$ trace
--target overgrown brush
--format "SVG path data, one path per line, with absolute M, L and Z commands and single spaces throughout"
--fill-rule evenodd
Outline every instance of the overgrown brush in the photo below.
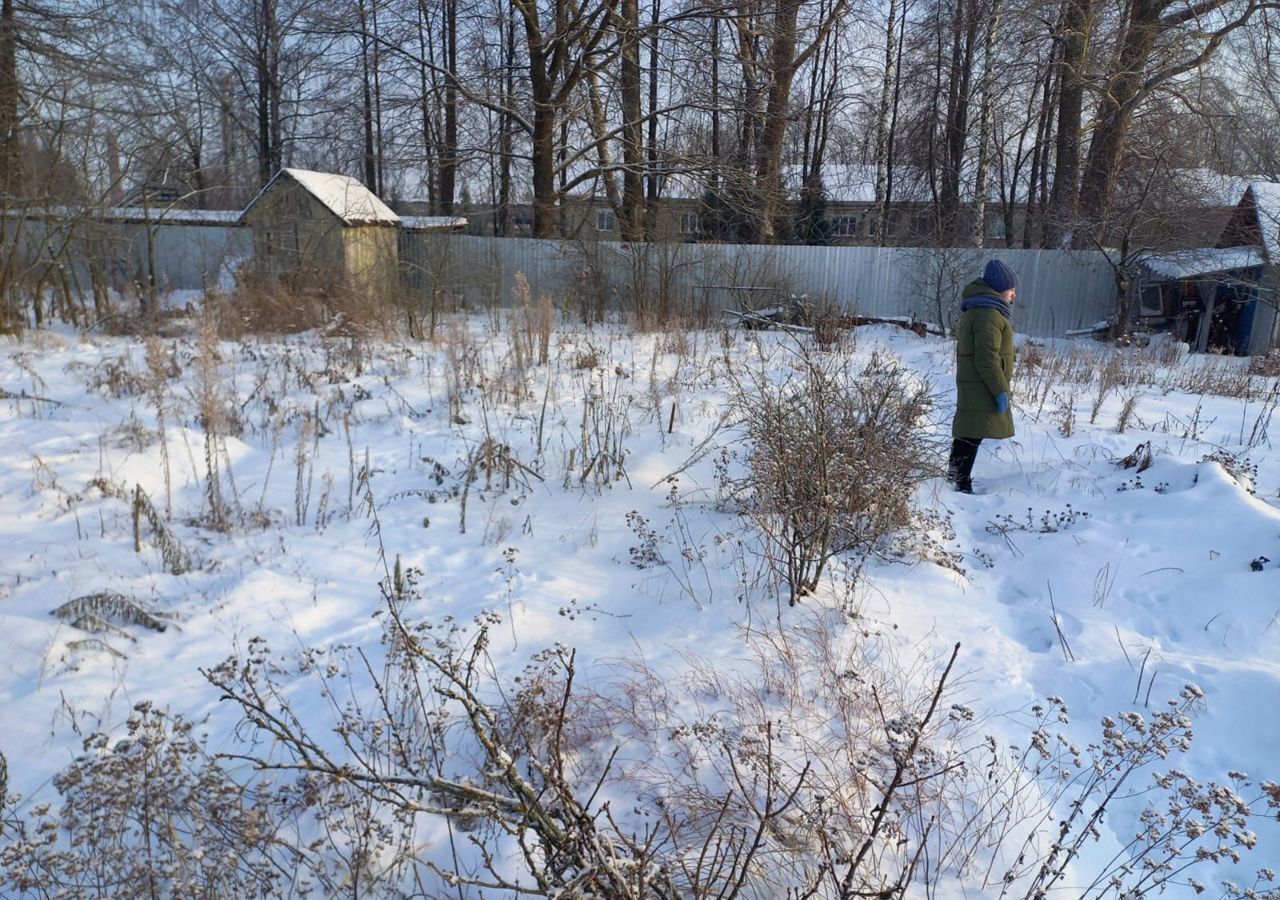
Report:
M 221 896 L 353 895 L 602 897 L 637 900 L 792 897 L 905 900 L 966 884 L 1010 900 L 1040 900 L 1062 893 L 1092 899 L 1151 896 L 1172 888 L 1200 892 L 1196 867 L 1222 860 L 1239 861 L 1257 842 L 1249 820 L 1280 811 L 1280 785 L 1232 771 L 1225 781 L 1201 783 L 1167 761 L 1189 749 L 1201 692 L 1191 684 L 1163 710 L 1103 717 L 1098 739 L 1081 749 L 1067 733 L 1069 712 L 1059 697 L 1037 705 L 1013 747 L 981 731 L 972 709 L 954 700 L 949 689 L 960 648 L 923 665 L 902 662 L 871 623 L 826 609 L 742 632 L 734 670 L 694 660 L 677 680 L 634 661 L 583 689 L 574 652 L 560 645 L 536 654 L 516 678 L 496 676 L 490 649 L 499 617 L 485 612 L 469 625 L 411 620 L 407 611 L 418 605 L 417 573 L 397 566 L 383 583 L 382 648 L 311 648 L 280 655 L 259 639 L 205 675 L 243 719 L 227 754 L 208 756 L 189 722 L 142 703 L 135 707 L 122 740 L 91 734 L 80 757 L 54 779 L 62 805 L 21 808 L 15 796 L 0 805 L 0 888 L 18 896 Z M 1102 822 L 1136 815 L 1115 856 L 1084 865 L 1084 849 L 1100 839 Z M 1255 885 L 1227 888 L 1222 897 L 1275 899 L 1265 868 Z M 421 842 L 432 821 L 448 823 L 433 843 Z M 250 764 L 260 775 L 237 772 L 232 764 Z
M 768 371 L 758 371 L 738 385 L 738 401 L 746 446 L 747 475 L 728 486 L 742 511 L 758 526 L 766 544 L 766 555 L 793 603 L 813 591 L 830 559 L 845 552 L 864 557 L 887 535 L 910 522 L 910 499 L 918 484 L 937 473 L 936 449 L 926 430 L 933 402 L 928 384 L 918 380 L 895 360 L 877 355 L 856 376 L 845 371 L 845 359 L 802 348 L 794 351 L 791 374 L 777 382 Z
M 283 277 L 274 277 L 247 270 L 237 271 L 235 287 L 229 294 L 209 292 L 204 303 L 206 313 L 214 318 L 219 336 L 228 339 L 237 339 L 249 334 L 293 334 L 320 328 L 331 334 L 382 333 L 389 331 L 396 312 L 395 305 L 351 287 L 337 271 L 319 269 L 299 269 Z
M 283 839 L 302 794 L 249 788 L 203 751 L 194 723 L 143 703 L 136 704 L 120 739 L 99 733 L 85 737 L 82 755 L 57 775 L 53 783 L 63 800 L 56 814 L 47 803 L 34 806 L 20 817 L 9 804 L 0 804 L 0 893 L 10 897 L 270 897 L 300 892 L 316 880 L 306 867 L 309 854 L 296 839 Z

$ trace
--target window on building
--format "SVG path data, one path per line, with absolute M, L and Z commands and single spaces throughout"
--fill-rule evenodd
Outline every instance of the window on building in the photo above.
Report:
M 855 237 L 858 233 L 859 217 L 855 215 L 836 215 L 831 218 L 831 231 L 832 237 Z
M 994 215 L 989 215 L 987 219 L 986 236 L 988 239 L 999 240 L 1004 240 L 1006 236 L 1006 224 L 1003 215 L 998 213 Z
M 598 232 L 614 232 L 616 229 L 616 218 L 613 210 L 596 210 L 596 227 Z
M 682 235 L 699 235 L 703 231 L 702 226 L 701 215 L 696 212 L 686 212 L 681 215 L 680 226 Z

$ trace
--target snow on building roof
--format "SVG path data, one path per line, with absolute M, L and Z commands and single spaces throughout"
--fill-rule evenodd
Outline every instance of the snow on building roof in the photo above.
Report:
M 398 225 L 401 218 L 380 200 L 377 196 L 357 179 L 350 176 L 292 168 L 285 168 L 275 175 L 249 206 L 253 206 L 281 177 L 288 176 L 348 225 L 371 224 Z
M 1234 206 L 1250 185 L 1250 180 L 1246 177 L 1225 174 L 1206 167 L 1174 169 L 1169 174 L 1174 185 L 1182 189 L 1190 197 L 1194 197 L 1204 205 Z
M 175 225 L 204 225 L 237 226 L 242 213 L 238 210 L 202 210 L 158 206 L 149 208 L 139 207 L 56 207 L 12 209 L 6 211 L 6 216 L 51 221 L 70 221 L 81 220 L 130 224 Z
M 468 219 L 464 217 L 438 216 L 401 216 L 400 220 L 403 228 L 407 231 L 449 231 L 453 232 L 465 230 L 468 225 Z
M 1272 264 L 1280 265 L 1280 183 L 1259 181 L 1250 182 L 1249 189 L 1253 196 L 1263 243 L 1268 259 Z
M 1266 259 L 1261 248 L 1249 246 L 1238 246 L 1226 248 L 1206 248 L 1144 254 L 1139 260 L 1142 265 L 1156 275 L 1172 279 L 1188 279 L 1203 275 L 1216 274 L 1249 269 L 1265 265 Z

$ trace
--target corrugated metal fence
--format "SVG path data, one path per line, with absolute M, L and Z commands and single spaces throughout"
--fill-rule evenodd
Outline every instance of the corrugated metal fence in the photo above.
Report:
M 400 243 L 407 286 L 426 301 L 452 308 L 510 304 L 517 295 L 516 273 L 523 273 L 533 299 L 545 293 L 566 306 L 642 310 L 734 307 L 740 301 L 760 303 L 787 292 L 804 293 L 814 300 L 835 302 L 848 312 L 877 317 L 909 317 L 936 323 L 950 317 L 964 285 L 980 274 L 985 260 L 996 256 L 1020 273 L 1017 330 L 1036 337 L 1061 336 L 1065 331 L 1094 324 L 1114 312 L 1116 292 L 1112 268 L 1103 253 L 1088 251 L 1057 251 L 684 244 L 577 243 L 526 239 L 499 239 L 452 235 L 417 235 Z
M 1035 336 L 1054 336 L 1095 323 L 1115 311 L 1113 270 L 1100 252 L 689 244 L 677 243 L 633 244 L 497 238 L 401 231 L 399 253 L 409 300 L 441 310 L 511 305 L 518 298 L 517 275 L 522 272 L 532 300 L 545 293 L 564 308 L 585 313 L 621 309 L 646 314 L 733 308 L 744 302 L 758 307 L 788 293 L 807 294 L 815 302 L 834 302 L 847 311 L 877 317 L 911 317 L 936 324 L 951 317 L 962 286 L 979 274 L 985 258 L 999 257 L 1020 273 L 1017 330 Z M 72 282 L 83 291 L 93 265 L 115 286 L 143 279 L 152 261 L 161 288 L 189 289 L 229 282 L 229 271 L 252 254 L 249 229 L 209 224 L 152 224 L 150 249 L 145 225 L 79 222 L 72 226 L 28 224 L 19 239 L 30 264 L 60 266 L 70 259 Z M 10 221 L 5 240 L 14 239 L 14 223 Z
M 152 275 L 161 290 L 197 290 L 213 286 L 230 287 L 230 273 L 253 253 L 251 235 L 247 228 L 206 223 L 158 224 L 96 220 L 85 216 L 61 220 L 11 217 L 0 223 L 0 260 L 9 260 L 11 246 L 17 250 L 11 261 L 15 271 L 25 271 L 31 281 L 49 281 L 55 271 L 59 273 L 53 284 L 65 277 L 74 291 L 88 294 L 90 284 L 98 280 L 117 290 L 127 290 L 131 285 L 146 283 Z

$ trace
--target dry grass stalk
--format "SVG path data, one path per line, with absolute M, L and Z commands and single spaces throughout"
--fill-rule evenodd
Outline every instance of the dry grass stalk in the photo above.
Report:
M 165 632 L 169 624 L 163 616 L 147 609 L 135 599 L 116 592 L 102 591 L 75 598 L 59 606 L 52 611 L 52 615 L 67 622 L 80 629 L 94 633 L 116 631 L 125 626 L 137 626 L 158 632 Z
M 198 336 L 195 358 L 195 394 L 199 422 L 204 433 L 206 521 L 215 531 L 228 532 L 231 527 L 232 507 L 224 495 L 221 460 L 225 453 L 224 442 L 232 420 L 228 412 L 229 404 L 223 393 L 219 365 L 221 358 L 216 331 L 212 319 L 206 318 Z
M 191 555 L 157 512 L 149 497 L 140 485 L 136 485 L 132 505 L 135 552 L 141 552 L 141 522 L 145 519 L 149 524 L 167 570 L 172 574 L 179 575 L 189 571 L 193 568 Z
M 165 389 L 168 379 L 176 376 L 178 372 L 176 361 L 160 338 L 152 336 L 146 339 L 146 361 L 149 377 L 147 391 L 156 412 L 162 468 L 165 486 L 165 519 L 172 519 L 172 488 L 171 465 L 168 449 L 167 434 L 167 394 Z

